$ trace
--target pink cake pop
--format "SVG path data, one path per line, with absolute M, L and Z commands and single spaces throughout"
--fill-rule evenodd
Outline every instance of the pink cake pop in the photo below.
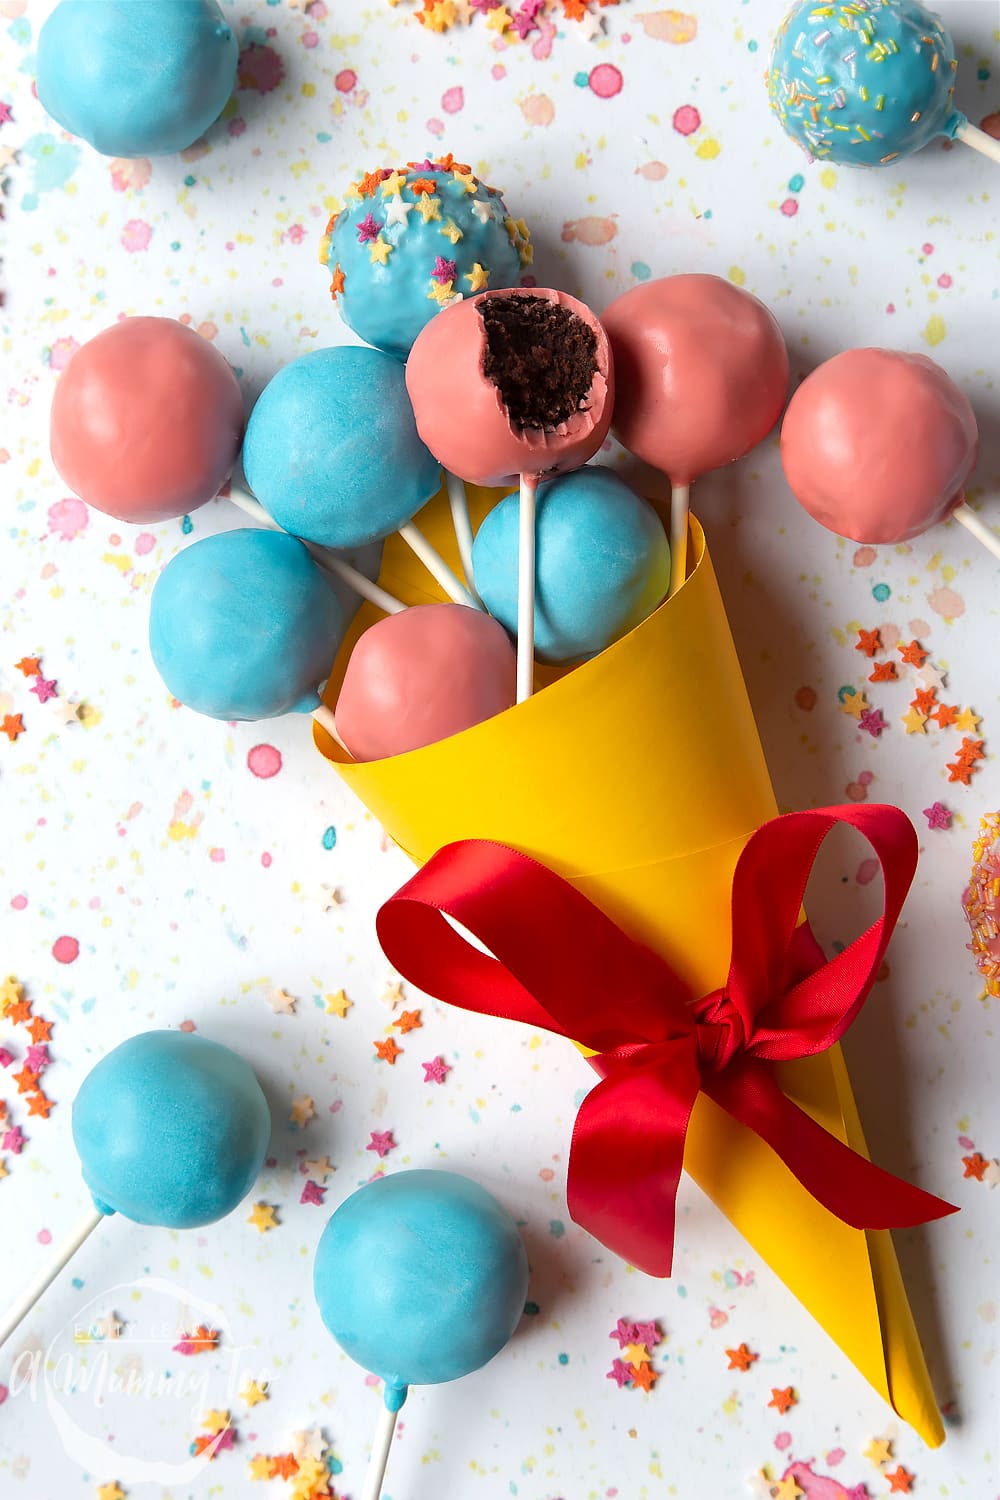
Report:
M 609 431 L 614 390 L 613 365 L 607 335 L 593 312 L 577 299 L 554 289 L 495 290 L 452 304 L 425 326 L 414 342 L 406 367 L 406 380 L 420 437 L 441 464 L 464 480 L 485 485 L 503 485 L 520 476 L 519 521 L 518 702 L 531 695 L 534 628 L 535 491 L 540 474 L 550 477 L 579 468 L 599 450 Z
M 51 453 L 56 467 L 66 484 L 90 505 L 124 522 L 151 524 L 181 516 L 211 499 L 228 476 L 238 456 L 244 428 L 243 401 L 236 376 L 224 357 L 208 341 L 174 318 L 129 317 L 98 334 L 75 353 L 57 386 L 51 410 Z
M 360 636 L 349 661 L 336 707 L 336 726 L 343 743 L 356 760 L 369 761 L 406 753 L 461 732 L 511 707 L 515 700 L 515 656 L 507 634 L 498 622 L 481 611 L 452 603 L 416 606 L 381 620 Z
M 619 297 L 601 316 L 612 344 L 618 394 L 614 419 L 614 433 L 631 452 L 668 475 L 672 484 L 671 529 L 672 595 L 685 578 L 689 486 L 696 477 L 745 456 L 773 428 L 780 415 L 787 391 L 789 370 L 787 350 L 777 321 L 761 301 L 718 276 L 699 274 L 682 274 L 642 283 Z
M 822 525 L 842 536 L 864 543 L 892 543 L 912 538 L 953 515 L 963 521 L 963 487 L 977 460 L 978 427 L 970 402 L 939 365 L 923 355 L 873 348 L 846 350 L 823 363 L 807 377 L 789 403 L 781 431 L 781 458 L 788 483 L 799 502 Z

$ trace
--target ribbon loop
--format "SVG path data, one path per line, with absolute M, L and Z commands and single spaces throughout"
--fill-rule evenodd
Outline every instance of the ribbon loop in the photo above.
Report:
M 702 1074 L 721 1071 L 746 1047 L 747 1039 L 742 1015 L 724 988 L 720 988 L 692 1005 L 692 1012 L 697 1022 L 696 1038 Z

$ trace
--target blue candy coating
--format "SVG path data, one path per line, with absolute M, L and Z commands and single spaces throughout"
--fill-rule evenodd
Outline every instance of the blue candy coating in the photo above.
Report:
M 669 583 L 670 551 L 663 525 L 653 508 L 609 469 L 586 466 L 538 487 L 536 518 L 535 654 L 541 662 L 574 662 L 594 655 L 640 623 L 665 597 Z M 475 586 L 487 608 L 509 631 L 517 631 L 519 495 L 515 492 L 505 497 L 483 520 L 472 548 Z
M 522 1314 L 528 1285 L 527 1255 L 513 1219 L 489 1193 L 465 1176 L 434 1170 L 413 1170 L 374 1180 L 351 1195 L 333 1214 L 319 1243 L 314 1268 L 314 1290 L 324 1325 L 350 1357 L 385 1380 L 387 1405 L 394 1409 L 402 1404 L 409 1384 L 433 1384 L 456 1379 L 488 1363 L 510 1339 Z
M 72 1107 L 72 1131 L 86 1183 L 101 1213 L 117 1212 L 136 1222 L 171 1228 L 190 1228 L 211 1223 L 231 1212 L 251 1190 L 265 1158 L 271 1127 L 269 1107 L 252 1068 L 234 1052 L 195 1033 L 160 1030 L 133 1036 L 108 1053 L 86 1076 Z
M 799 0 L 779 27 L 772 51 L 768 79 L 769 98 L 784 128 L 811 156 L 849 166 L 879 166 L 918 150 L 938 135 L 954 136 L 965 118 L 953 105 L 956 62 L 953 44 L 940 19 L 916 0 L 853 0 L 825 5 L 818 0 Z
M 236 530 L 201 539 L 174 556 L 157 581 L 151 600 L 149 636 L 152 658 L 170 692 L 192 709 L 220 720 L 258 720 L 294 711 L 311 712 L 321 702 L 317 688 L 329 674 L 343 634 L 343 616 L 331 581 L 296 538 L 265 530 Z
M 441 485 L 440 466 L 419 438 L 401 364 L 388 355 L 370 348 L 338 347 L 305 354 L 280 370 L 265 388 L 252 411 L 244 439 L 243 464 L 248 484 L 272 517 L 293 535 L 333 548 L 349 548 L 382 539 L 411 519 Z
M 522 267 L 532 260 L 530 237 L 523 221 L 513 221 L 500 193 L 480 182 L 469 172 L 427 161 L 414 167 L 371 174 L 346 193 L 347 206 L 329 222 L 321 246 L 321 260 L 334 275 L 333 289 L 344 321 L 365 341 L 404 360 L 421 329 L 453 297 L 465 297 L 487 289 L 502 289 L 518 285 Z M 433 183 L 433 192 L 414 192 L 414 184 Z M 392 248 L 383 253 L 379 240 Z
M 107 156 L 130 157 L 166 155 L 189 147 L 219 116 L 235 84 L 239 44 L 214 0 L 61 0 L 40 31 L 37 58 L 37 93 L 44 107 L 57 122 Z

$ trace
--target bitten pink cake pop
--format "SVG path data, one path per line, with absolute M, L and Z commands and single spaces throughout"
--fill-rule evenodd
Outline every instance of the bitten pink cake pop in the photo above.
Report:
M 689 486 L 696 477 L 745 456 L 777 424 L 787 392 L 789 368 L 787 352 L 779 325 L 764 303 L 720 277 L 701 274 L 682 274 L 642 283 L 619 297 L 602 315 L 614 356 L 617 390 L 613 432 L 632 453 L 669 476 L 673 488 L 670 543 L 673 563 L 670 593 L 675 593 L 685 575 Z
M 357 760 L 368 761 L 401 754 L 454 735 L 511 707 L 515 700 L 515 655 L 506 632 L 500 624 L 482 611 L 451 603 L 417 606 L 380 620 L 360 637 L 349 660 L 336 707 L 337 730 L 346 748 Z
M 91 506 L 125 522 L 151 524 L 181 516 L 213 498 L 230 473 L 238 456 L 244 428 L 244 408 L 238 380 L 226 360 L 208 341 L 175 319 L 156 317 L 132 317 L 115 324 L 84 344 L 73 356 L 56 389 L 52 405 L 50 436 L 52 459 L 64 482 Z
M 963 503 L 963 487 L 975 465 L 978 451 L 978 429 L 971 403 L 940 366 L 924 355 L 874 348 L 843 351 L 818 367 L 803 382 L 789 404 L 781 431 L 781 460 L 791 490 L 810 515 L 836 534 L 864 543 L 893 543 L 913 538 L 956 513 Z

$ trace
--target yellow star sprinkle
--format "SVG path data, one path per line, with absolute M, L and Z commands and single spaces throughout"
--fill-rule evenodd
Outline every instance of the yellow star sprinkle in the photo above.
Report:
M 323 1158 L 305 1160 L 303 1164 L 308 1175 L 313 1178 L 324 1182 L 336 1169 L 325 1155 Z
M 402 981 L 387 982 L 381 998 L 387 1004 L 394 1010 L 396 1006 L 403 1003 L 405 999 Z
M 223 1431 L 230 1425 L 230 1412 L 212 1409 L 208 1412 L 203 1420 L 203 1426 L 206 1431 L 214 1436 Z
M 454 283 L 450 280 L 446 282 L 432 282 L 431 289 L 428 293 L 428 299 L 437 301 L 442 306 L 451 301 L 454 290 Z
M 518 252 L 519 262 L 521 266 L 526 266 L 532 264 L 534 257 L 534 248 L 530 241 L 524 240 L 518 244 Z
M 379 235 L 375 241 L 371 242 L 369 247 L 371 264 L 385 265 L 394 248 L 392 244 Z
M 973 713 L 970 709 L 963 709 L 954 722 L 955 726 L 960 732 L 971 734 L 975 732 L 981 722 L 981 718 Z
M 345 1018 L 347 1011 L 353 1006 L 353 1002 L 349 1000 L 343 988 L 334 993 L 324 995 L 324 1005 L 325 1013 L 329 1015 L 336 1015 L 341 1019 Z
M 23 988 L 12 975 L 0 983 L 0 1014 L 5 1014 L 10 1007 L 21 1000 L 23 993 Z
M 619 1357 L 623 1363 L 636 1365 L 650 1361 L 650 1355 L 646 1344 L 630 1343 L 623 1347 Z
M 300 1127 L 304 1127 L 315 1114 L 314 1102 L 311 1096 L 302 1096 L 293 1100 L 292 1109 L 289 1117 L 290 1121 Z
M 278 1222 L 275 1217 L 275 1209 L 266 1203 L 260 1202 L 254 1204 L 251 1213 L 246 1222 L 255 1226 L 261 1234 L 277 1226 Z
M 121 1488 L 115 1481 L 110 1483 L 97 1487 L 97 1492 L 98 1500 L 126 1500 L 125 1492 Z
M 455 244 L 464 236 L 462 231 L 449 217 L 442 226 L 439 232 L 449 240 L 451 244 Z
M 440 33 L 444 31 L 454 24 L 457 14 L 453 0 L 438 0 L 430 9 L 421 14 L 420 19 L 427 30 Z
M 863 1451 L 862 1455 L 875 1465 L 879 1466 L 889 1461 L 892 1456 L 892 1445 L 891 1440 L 873 1438 Z
M 421 193 L 415 206 L 425 223 L 435 220 L 440 220 L 440 212 L 441 202 L 440 198 Z
M 857 719 L 868 710 L 869 706 L 865 694 L 860 692 L 856 692 L 845 696 L 840 706 L 841 711 Z
M 266 1382 L 262 1384 L 251 1379 L 247 1381 L 240 1393 L 240 1397 L 248 1407 L 252 1408 L 258 1403 L 269 1400 L 269 1395 Z
M 500 5 L 489 12 L 488 18 L 486 23 L 487 29 L 492 29 L 501 35 L 511 26 L 511 17 L 505 5 Z
M 454 168 L 452 173 L 453 179 L 463 184 L 466 194 L 474 194 L 478 188 L 478 183 L 476 178 L 472 172 L 463 173 Z
M 384 197 L 399 195 L 406 179 L 405 175 L 394 169 L 381 183 L 381 192 Z
M 471 292 L 475 293 L 487 288 L 489 281 L 489 271 L 476 261 L 471 272 L 466 274 L 464 278 L 469 282 Z
M 917 733 L 926 734 L 927 715 L 912 707 L 901 717 L 901 721 L 905 727 L 907 734 Z
M 773 1500 L 796 1500 L 805 1493 L 797 1484 L 793 1476 L 789 1475 L 784 1479 L 777 1482 L 771 1493 Z
M 253 1480 L 269 1479 L 275 1475 L 274 1461 L 269 1455 L 258 1454 L 251 1459 L 248 1466 L 250 1475 Z
M 4 1161 L 1 1157 L 0 1160 L 0 1180 L 9 1174 Z

